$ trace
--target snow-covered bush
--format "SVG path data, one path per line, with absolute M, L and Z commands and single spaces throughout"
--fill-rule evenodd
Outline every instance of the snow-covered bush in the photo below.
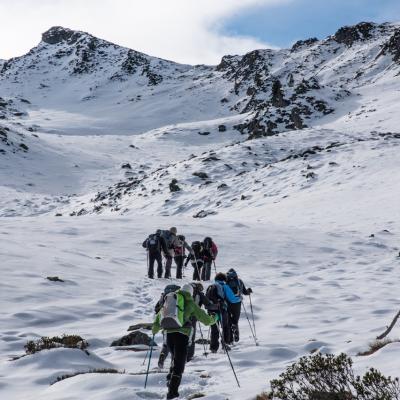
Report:
M 372 368 L 361 377 L 355 375 L 352 366 L 353 362 L 346 354 L 334 355 L 324 355 L 319 353 L 314 355 L 300 358 L 297 362 L 288 367 L 285 372 L 282 373 L 278 379 L 271 381 L 271 388 L 270 399 L 299 400 L 389 400 L 400 399 L 400 387 L 398 378 L 386 377 L 376 370 Z
M 57 348 L 61 347 L 70 348 L 76 348 L 84 350 L 90 345 L 83 338 L 78 335 L 64 335 L 61 337 L 43 337 L 36 341 L 28 341 L 24 347 L 27 354 L 33 354 L 42 350 Z

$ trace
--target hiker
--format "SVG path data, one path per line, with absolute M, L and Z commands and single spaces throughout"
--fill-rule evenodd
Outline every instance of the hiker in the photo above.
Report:
M 187 258 L 185 264 L 185 268 L 189 262 L 190 261 L 194 269 L 193 274 L 193 280 L 199 281 L 201 280 L 202 272 L 202 268 L 204 263 L 203 258 L 203 252 L 202 243 L 200 241 L 196 241 L 192 242 L 191 247 L 192 251 Z
M 178 241 L 174 244 L 174 259 L 176 266 L 176 278 L 178 279 L 182 279 L 182 273 L 184 262 L 186 255 L 185 250 L 187 249 L 191 254 L 192 250 L 191 248 L 187 243 L 184 235 L 178 235 L 177 237 Z
M 160 298 L 156 304 L 154 310 L 156 315 L 157 314 L 158 314 L 162 308 L 164 303 L 165 297 L 168 293 L 171 293 L 176 291 L 180 289 L 180 286 L 174 284 L 170 284 L 165 287 L 163 292 L 162 293 Z M 163 369 L 165 360 L 167 357 L 169 353 L 168 348 L 166 341 L 166 335 L 163 335 L 163 345 L 161 350 L 160 353 L 158 361 L 158 367 L 159 369 Z
M 226 273 L 227 279 L 227 284 L 231 289 L 234 294 L 240 301 L 236 303 L 228 303 L 228 311 L 230 324 L 230 328 L 232 333 L 232 337 L 235 342 L 239 342 L 239 320 L 241 312 L 241 308 L 243 295 L 249 295 L 253 293 L 251 288 L 246 288 L 243 282 L 238 276 L 235 270 L 232 268 Z
M 219 321 L 222 331 L 223 338 L 221 338 L 221 342 L 226 345 L 230 345 L 232 342 L 228 310 L 229 304 L 240 302 L 240 299 L 235 296 L 229 286 L 226 284 L 227 278 L 224 273 L 217 273 L 215 277 L 214 283 L 207 288 L 206 296 L 213 304 L 213 306 L 208 306 L 207 308 L 210 314 L 220 314 Z M 217 326 L 211 326 L 211 331 L 210 352 L 217 353 L 219 346 L 219 331 Z
M 203 241 L 202 245 L 203 249 L 203 261 L 202 280 L 205 281 L 209 281 L 211 277 L 211 273 L 212 263 L 215 262 L 218 253 L 218 249 L 216 245 L 210 237 L 206 237 Z
M 193 298 L 195 303 L 200 307 L 204 306 L 207 308 L 211 303 L 204 294 L 203 289 L 204 291 L 203 285 L 199 282 L 193 282 L 191 284 L 193 288 Z M 190 334 L 189 340 L 187 358 L 187 362 L 191 360 L 194 356 L 195 350 L 196 332 L 197 328 L 197 318 L 193 315 L 190 320 L 192 327 L 191 336 Z
M 165 269 L 165 278 L 171 278 L 171 271 L 172 261 L 175 255 L 174 249 L 182 246 L 181 242 L 177 236 L 177 227 L 172 227 L 168 230 L 162 231 L 161 235 L 164 239 L 166 243 L 168 251 L 165 255 L 166 260 Z M 185 240 L 182 245 L 190 252 L 191 250 Z
M 219 318 L 216 316 L 210 316 L 197 305 L 193 299 L 193 287 L 189 284 L 184 284 L 181 289 L 176 292 L 166 295 L 163 307 L 161 311 L 157 313 L 152 329 L 153 336 L 162 329 L 166 336 L 167 345 L 172 357 L 172 361 L 169 374 L 167 376 L 167 382 L 168 390 L 167 399 L 173 399 L 179 396 L 178 390 L 184 370 L 187 356 L 189 337 L 192 331 L 190 320 L 193 316 L 205 325 L 214 325 Z
M 168 253 L 167 247 L 165 242 L 161 235 L 161 231 L 157 229 L 157 232 L 148 236 L 149 237 L 143 241 L 142 246 L 147 249 L 148 269 L 148 277 L 153 280 L 154 276 L 154 262 L 157 261 L 157 274 L 158 278 L 162 277 L 163 270 L 161 250 L 164 254 Z

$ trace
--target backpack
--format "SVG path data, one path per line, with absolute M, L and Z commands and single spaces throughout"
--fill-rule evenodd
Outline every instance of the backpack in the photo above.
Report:
M 153 234 L 150 234 L 147 240 L 147 247 L 150 253 L 156 253 L 160 251 L 160 239 L 157 235 Z
M 215 259 L 218 253 L 218 249 L 216 245 L 210 237 L 206 237 L 203 242 L 203 247 L 207 254 L 206 253 L 207 258 Z
M 199 259 L 201 257 L 202 245 L 200 241 L 194 241 L 193 243 L 192 241 L 191 247 L 193 251 L 196 258 L 197 259 Z
M 166 295 L 164 299 L 164 303 L 161 310 L 161 314 L 160 325 L 162 329 L 178 329 L 184 327 L 184 299 L 183 295 L 177 292 L 171 292 Z
M 213 304 L 218 305 L 219 305 L 224 302 L 225 298 L 224 291 L 222 286 L 216 283 L 215 283 L 213 284 L 212 284 L 208 287 L 206 292 L 206 296 Z
M 180 286 L 174 284 L 170 284 L 165 287 L 163 292 L 161 295 L 161 296 L 154 309 L 157 314 L 162 308 L 164 304 L 165 300 L 165 296 L 170 293 L 174 292 L 180 289 Z
M 229 278 L 228 276 L 228 280 L 227 283 L 232 290 L 235 296 L 241 296 L 242 288 L 238 278 L 236 277 Z
M 161 236 L 165 241 L 167 248 L 170 249 L 173 247 L 174 235 L 168 230 L 162 230 L 161 232 Z

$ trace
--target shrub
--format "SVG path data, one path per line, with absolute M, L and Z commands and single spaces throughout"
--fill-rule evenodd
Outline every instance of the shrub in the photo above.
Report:
M 340 354 L 339 356 L 329 355 L 323 355 L 319 353 L 314 355 L 300 358 L 300 360 L 290 366 L 281 374 L 279 378 L 271 381 L 271 393 L 269 394 L 271 399 L 297 400 L 387 400 L 400 399 L 400 388 L 398 378 L 385 377 L 381 373 L 374 369 L 370 369 L 363 377 L 355 376 L 354 372 L 352 368 L 353 362 L 346 354 Z
M 361 356 L 368 356 L 374 353 L 388 344 L 393 343 L 394 341 L 387 338 L 383 340 L 376 340 L 372 342 L 369 344 L 369 348 L 367 351 L 361 352 L 356 355 Z
M 51 349 L 60 347 L 69 348 L 76 348 L 81 350 L 85 350 L 89 346 L 88 342 L 78 335 L 65 335 L 65 334 L 61 337 L 42 337 L 41 339 L 34 341 L 28 341 L 24 347 L 27 354 L 33 354 L 42 350 Z
M 121 372 L 115 369 L 108 369 L 104 368 L 106 369 L 95 369 L 84 372 L 76 372 L 68 374 L 67 374 L 57 377 L 55 381 L 50 384 L 51 385 L 52 385 L 63 380 L 71 378 L 79 375 L 86 374 L 96 373 L 111 374 L 123 374 L 126 372 Z

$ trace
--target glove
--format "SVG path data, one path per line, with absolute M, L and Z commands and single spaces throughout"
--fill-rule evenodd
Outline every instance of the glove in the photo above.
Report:
M 217 313 L 214 315 L 215 321 L 216 322 L 221 321 L 221 317 L 219 313 Z
M 251 288 L 247 288 L 247 290 L 248 294 L 252 294 L 253 292 Z

